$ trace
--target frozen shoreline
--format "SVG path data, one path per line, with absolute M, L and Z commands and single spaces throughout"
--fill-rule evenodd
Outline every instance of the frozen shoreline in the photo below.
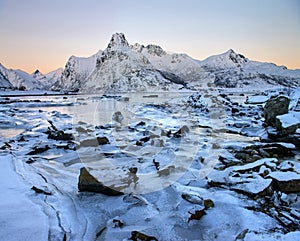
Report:
M 49 227 L 48 218 L 42 211 L 40 206 L 32 202 L 29 197 L 35 194 L 30 189 L 31 187 L 15 172 L 13 160 L 11 155 L 0 155 L 0 191 L 1 195 L 0 200 L 0 221 L 1 225 L 0 238 L 2 240 L 25 240 L 36 241 L 47 240 Z

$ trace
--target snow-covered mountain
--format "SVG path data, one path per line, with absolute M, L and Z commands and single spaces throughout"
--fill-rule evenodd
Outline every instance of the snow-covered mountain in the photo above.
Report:
M 133 45 L 129 45 L 123 33 L 116 33 L 112 37 L 106 49 L 88 58 L 81 58 L 72 56 L 68 61 L 60 80 L 56 83 L 55 88 L 66 90 L 77 90 L 85 92 L 126 91 L 149 91 L 172 90 L 184 88 L 201 88 L 210 86 L 225 87 L 246 87 L 250 86 L 254 87 L 267 86 L 298 86 L 300 82 L 300 70 L 289 70 L 284 67 L 275 65 L 275 64 L 252 61 L 240 54 L 236 53 L 231 49 L 222 54 L 209 57 L 202 61 L 194 59 L 185 54 L 169 54 L 159 46 L 151 44 L 146 46 L 137 43 Z
M 254 87 L 267 86 L 281 86 L 292 87 L 299 86 L 300 80 L 300 70 L 289 70 L 283 66 L 278 66 L 274 64 L 254 61 L 248 59 L 242 55 L 235 52 L 231 49 L 226 52 L 222 54 L 218 55 L 211 56 L 204 60 L 198 62 L 202 67 L 213 76 L 214 80 L 214 85 L 222 87 L 243 87 L 250 86 Z
M 114 33 L 107 47 L 104 51 L 100 50 L 95 54 L 90 57 L 81 57 L 71 56 L 67 62 L 64 69 L 59 69 L 51 72 L 45 75 L 37 70 L 32 75 L 20 70 L 7 69 L 0 64 L 0 87 L 5 88 L 13 87 L 13 88 L 30 90 L 33 89 L 49 89 L 63 91 L 98 92 L 141 91 L 159 91 L 178 90 L 183 88 L 190 89 L 198 89 L 210 87 L 247 87 L 260 88 L 261 86 L 268 87 L 295 87 L 300 85 L 300 70 L 289 70 L 283 66 L 278 66 L 274 64 L 254 61 L 250 60 L 241 54 L 235 52 L 231 49 L 222 54 L 211 56 L 204 60 L 200 60 L 194 59 L 186 54 L 168 53 L 159 46 L 151 44 L 146 46 L 137 43 L 133 45 L 129 45 L 123 33 Z
M 3 65 L 0 65 L 0 71 L 3 76 L 10 82 L 13 87 L 17 89 L 24 90 L 40 89 L 42 87 L 41 86 L 38 80 L 37 80 L 31 75 L 21 70 L 14 70 L 5 68 Z
M 25 71 L 19 70 L 8 69 L 1 64 L 0 65 L 0 87 L 7 89 L 31 90 L 45 90 L 50 89 L 55 81 L 57 81 L 58 76 L 59 72 L 57 72 L 57 76 L 55 79 L 54 77 L 50 78 L 51 75 L 47 76 L 43 74 L 38 70 L 31 74 L 26 73 Z
M 174 74 L 169 73 L 165 71 L 160 71 L 153 67 L 153 66 L 146 56 L 130 47 L 124 35 L 125 34 L 114 34 L 108 46 L 98 58 L 95 69 L 93 71 L 86 80 L 83 86 L 83 91 L 93 92 L 92 91 L 100 92 L 124 91 L 142 91 L 173 90 L 183 87 L 184 81 Z

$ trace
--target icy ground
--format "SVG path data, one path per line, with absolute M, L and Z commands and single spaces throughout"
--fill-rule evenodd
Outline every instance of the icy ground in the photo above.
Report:
M 216 90 L 209 90 L 199 93 L 156 93 L 130 94 L 115 96 L 25 96 L 0 98 L 0 224 L 0 240 L 129 240 L 133 230 L 154 237 L 158 240 L 300 240 L 300 198 L 297 192 L 284 192 L 271 187 L 272 182 L 292 181 L 298 184 L 300 177 L 299 148 L 291 143 L 270 141 L 262 120 L 262 107 L 267 98 L 262 93 L 220 92 Z M 97 193 L 78 192 L 78 180 L 80 169 L 84 165 L 93 176 L 106 185 L 113 185 L 125 194 L 118 196 L 109 196 Z M 51 137 L 51 123 L 62 132 L 73 136 L 72 140 L 59 140 Z M 97 144 L 97 137 L 108 137 L 109 143 L 102 145 Z

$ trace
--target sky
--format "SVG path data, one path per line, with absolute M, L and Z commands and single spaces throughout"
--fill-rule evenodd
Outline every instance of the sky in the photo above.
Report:
M 19 0 L 0 0 L 0 63 L 8 68 L 21 69 L 31 73 L 37 69 L 45 73 L 64 66 L 71 55 L 86 57 L 106 48 L 113 33 L 122 32 L 130 44 L 138 43 L 146 45 L 151 44 L 160 45 L 164 50 L 176 53 L 186 53 L 194 58 L 202 60 L 212 55 L 219 54 L 225 52 L 230 48 L 252 60 L 268 62 L 286 66 L 291 69 L 300 69 L 300 0 L 152 0 Z

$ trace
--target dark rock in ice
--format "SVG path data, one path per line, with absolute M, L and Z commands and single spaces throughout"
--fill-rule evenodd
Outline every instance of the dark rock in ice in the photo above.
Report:
M 36 193 L 41 194 L 48 195 L 52 195 L 52 193 L 50 192 L 48 192 L 39 188 L 35 187 L 37 186 L 32 186 L 32 188 L 30 188 L 36 192 Z
M 269 99 L 266 103 L 264 107 L 263 113 L 264 115 L 265 121 L 268 125 L 275 126 L 276 117 L 279 115 L 282 115 L 288 113 L 288 111 L 290 100 L 288 97 L 284 96 L 277 96 Z
M 144 137 L 140 139 L 140 141 L 145 143 L 149 141 L 150 139 L 150 137 L 146 136 L 148 137 Z
M 67 141 L 72 140 L 74 139 L 72 134 L 68 133 L 63 132 L 65 131 L 59 130 L 55 127 L 55 126 L 52 121 L 48 120 L 48 122 L 49 122 L 51 126 L 49 127 L 47 132 L 45 133 L 48 134 L 48 138 L 50 139 L 59 140 L 63 140 Z
M 270 174 L 269 173 L 269 177 L 273 179 L 274 183 L 274 188 L 282 192 L 286 193 L 290 193 L 295 192 L 295 193 L 300 192 L 300 174 L 293 172 L 289 171 L 287 172 L 283 172 L 277 171 Z
M 110 187 L 106 186 L 95 178 L 95 177 L 91 175 L 85 167 L 84 167 L 80 169 L 79 181 L 78 182 L 78 188 L 80 192 L 91 192 L 104 194 L 110 196 L 115 196 L 124 194 L 120 191 L 116 189 L 118 188 Z
M 25 142 L 26 141 L 24 135 L 20 135 L 16 140 L 16 141 L 21 142 Z
M 235 153 L 235 158 L 242 160 L 244 162 L 249 163 L 263 158 L 276 157 L 281 157 L 279 158 L 286 157 L 292 157 L 296 155 L 294 153 L 295 145 L 289 143 L 277 142 L 275 143 L 264 143 L 248 146 L 240 150 Z
M 131 237 L 128 239 L 135 241 L 158 241 L 158 239 L 153 236 L 150 236 L 145 234 L 138 231 L 132 231 L 131 233 Z
M 112 221 L 114 225 L 114 228 L 122 228 L 124 226 L 124 222 L 121 220 L 117 219 L 113 219 Z
M 114 113 L 112 117 L 112 120 L 117 121 L 115 122 L 121 123 L 122 122 L 124 118 L 121 112 L 119 111 L 118 111 Z
M 29 158 L 26 162 L 26 164 L 31 164 L 35 162 L 36 162 L 36 160 L 32 158 Z
M 232 166 L 237 165 L 242 163 L 242 161 L 232 156 L 233 157 L 229 156 L 228 157 L 220 155 L 219 158 L 219 160 L 226 168 Z
M 197 194 L 189 193 L 182 193 L 181 197 L 187 201 L 191 203 L 196 204 L 203 205 L 204 203 L 204 199 L 198 195 Z
M 0 145 L 0 150 L 7 150 L 12 148 L 12 147 L 8 142 L 4 142 L 4 143 L 1 147 Z
M 147 136 L 140 139 L 141 140 L 136 141 L 136 145 L 138 146 L 142 146 L 142 145 L 150 140 L 150 138 L 151 137 Z
M 190 214 L 191 214 L 189 218 L 188 217 L 188 222 L 190 222 L 192 220 L 200 220 L 202 217 L 203 216 L 206 214 L 205 209 L 205 207 L 201 208 L 203 209 L 198 209 L 191 211 L 187 212 Z
M 137 126 L 145 126 L 147 124 L 143 121 L 140 121 L 140 122 L 135 125 Z
M 241 240 L 245 240 L 244 239 L 246 235 L 249 231 L 249 229 L 246 229 L 244 230 L 240 233 L 239 233 L 235 239 L 235 241 Z
M 175 166 L 173 165 L 171 165 L 163 169 L 157 171 L 157 173 L 159 177 L 164 176 L 168 176 L 172 173 L 171 172 L 175 170 Z
M 84 128 L 85 127 L 79 126 L 75 128 L 76 132 L 81 133 L 85 133 L 92 132 L 92 130 Z
M 96 138 L 99 145 L 103 145 L 108 144 L 110 143 L 108 138 L 106 137 L 98 137 Z
M 154 160 L 156 159 L 153 159 L 153 163 L 157 171 L 159 171 L 160 167 L 160 163 L 156 161 Z
M 29 155 L 36 155 L 44 152 L 50 149 L 51 148 L 47 145 L 43 146 L 37 146 L 33 147 L 33 150 L 26 154 Z
M 85 139 L 80 142 L 80 147 L 96 147 L 100 145 L 110 144 L 108 143 L 110 143 L 108 138 L 106 137 L 97 137 L 95 138 Z
M 174 137 L 177 138 L 181 137 L 187 133 L 189 132 L 189 128 L 185 125 L 181 127 L 178 131 L 173 134 Z
M 239 112 L 239 109 L 235 107 L 234 106 L 231 110 L 232 113 L 235 114 Z
M 215 206 L 214 202 L 210 199 L 205 199 L 203 203 L 206 210 Z

